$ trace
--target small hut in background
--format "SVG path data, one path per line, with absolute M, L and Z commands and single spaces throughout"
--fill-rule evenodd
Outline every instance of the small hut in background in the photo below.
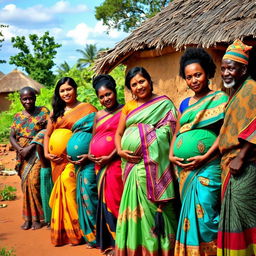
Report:
M 194 0 L 174 0 L 165 8 L 155 16 L 146 21 L 126 38 L 117 44 L 114 48 L 103 53 L 96 62 L 95 69 L 97 73 L 108 73 L 119 64 L 123 64 L 127 66 L 127 70 L 135 66 L 143 66 L 148 70 L 154 83 L 154 91 L 159 94 L 167 94 L 173 101 L 177 107 L 181 100 L 191 94 L 184 81 L 178 76 L 179 70 L 179 61 L 183 52 L 186 47 L 202 47 L 206 49 L 213 58 L 217 67 L 217 72 L 213 80 L 211 85 L 213 89 L 220 89 L 222 85 L 220 74 L 220 65 L 222 57 L 229 43 L 238 38 L 250 45 L 256 45 L 256 0 Z
M 39 83 L 30 78 L 20 71 L 15 69 L 16 70 L 14 70 L 8 74 L 1 77 L 0 78 L 0 111 L 8 110 L 9 107 L 11 102 L 7 99 L 8 94 L 17 91 L 26 86 L 29 86 L 33 88 L 38 92 L 40 91 L 40 90 L 43 86 Z

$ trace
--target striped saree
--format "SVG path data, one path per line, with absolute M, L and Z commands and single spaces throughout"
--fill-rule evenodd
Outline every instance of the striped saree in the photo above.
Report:
M 176 124 L 176 110 L 173 104 L 167 96 L 160 96 L 153 99 L 133 110 L 127 115 L 126 124 L 126 129 L 122 138 L 122 149 L 131 150 L 137 155 L 142 156 L 141 162 L 134 164 L 130 163 L 122 158 L 122 168 L 123 172 L 124 188 L 119 211 L 116 234 L 116 256 L 122 256 L 128 255 L 131 256 L 139 255 L 143 256 L 164 255 L 173 255 L 177 222 L 174 208 L 173 199 L 175 196 L 172 169 L 168 158 L 170 141 Z M 155 227 L 155 221 L 154 217 L 159 203 L 164 203 L 162 215 L 164 220 L 164 226 L 165 236 L 157 236 L 153 231 Z
M 256 150 L 255 146 L 256 142 L 256 82 L 249 77 L 230 100 L 226 109 L 224 122 L 220 134 L 220 142 L 219 147 L 223 156 L 221 161 L 222 173 L 222 204 L 219 229 L 218 238 L 218 256 L 249 256 L 256 255 L 256 195 L 255 191 L 256 185 Z M 242 141 L 246 141 L 255 145 L 250 157 L 246 161 L 243 167 L 240 175 L 232 176 L 229 171 L 229 164 L 232 159 L 236 157 L 240 149 Z
M 199 168 L 192 170 L 186 170 L 178 167 L 181 200 L 182 204 L 176 239 L 175 250 L 175 255 L 179 256 L 190 255 L 216 255 L 217 249 L 216 247 L 219 218 L 219 211 L 221 180 L 220 159 L 215 157 Z M 217 135 L 207 127 L 212 126 L 224 118 L 224 109 L 228 99 L 227 95 L 220 91 L 218 91 L 204 97 L 195 103 L 187 107 L 180 119 L 180 129 L 174 144 L 174 155 L 185 159 L 183 163 L 187 163 L 186 159 L 194 156 L 206 154 L 217 138 Z

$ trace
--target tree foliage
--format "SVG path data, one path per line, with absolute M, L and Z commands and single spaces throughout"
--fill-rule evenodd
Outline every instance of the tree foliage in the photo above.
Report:
M 97 55 L 98 51 L 96 45 L 97 44 L 86 44 L 85 48 L 84 50 L 78 49 L 76 51 L 82 54 L 82 58 L 79 58 L 77 62 L 77 67 L 81 69 L 82 69 L 89 66 L 89 65 L 93 63 Z
M 168 5 L 171 0 L 152 0 L 148 1 L 144 0 L 105 0 L 101 5 L 95 8 L 96 10 L 95 16 L 97 20 L 102 20 L 104 25 L 105 25 L 110 29 L 117 28 L 115 29 L 126 31 L 124 32 L 129 32 L 140 25 L 145 19 L 152 17 L 164 7 Z
M 9 63 L 23 68 L 31 78 L 46 86 L 52 86 L 55 80 L 55 76 L 51 70 L 55 64 L 53 60 L 57 53 L 56 49 L 62 45 L 55 43 L 54 38 L 49 35 L 49 32 L 45 32 L 43 36 L 39 37 L 38 35 L 34 34 L 29 35 L 30 42 L 32 46 L 32 52 L 29 47 L 24 36 L 20 36 L 12 37 L 11 42 L 12 40 L 13 46 L 21 51 L 16 55 L 10 57 Z

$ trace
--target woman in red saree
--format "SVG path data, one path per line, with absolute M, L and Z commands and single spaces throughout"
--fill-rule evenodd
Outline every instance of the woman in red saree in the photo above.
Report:
M 121 168 L 121 162 L 120 157 L 117 156 L 114 141 L 114 137 L 118 124 L 122 107 L 117 101 L 116 84 L 113 78 L 108 75 L 99 75 L 94 79 L 93 84 L 95 90 L 100 102 L 105 108 L 97 113 L 94 121 L 93 138 L 90 145 L 90 159 L 95 162 L 95 169 L 97 177 L 98 194 L 99 200 L 98 204 L 96 230 L 96 237 L 97 243 L 103 253 L 107 255 L 111 255 L 115 246 L 115 236 L 116 224 L 123 187 Z

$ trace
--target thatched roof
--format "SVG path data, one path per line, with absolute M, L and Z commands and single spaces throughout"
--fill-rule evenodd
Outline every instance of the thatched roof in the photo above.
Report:
M 4 75 L 4 73 L 0 71 L 0 80 Z
M 107 73 L 117 65 L 124 62 L 129 56 L 135 52 L 153 49 L 160 50 L 170 45 L 178 51 L 188 45 L 194 45 L 206 48 L 213 47 L 219 44 L 227 46 L 227 44 L 238 38 L 252 40 L 256 39 L 256 0 L 174 0 L 165 8 L 155 16 L 143 23 L 140 27 L 135 30 L 126 38 L 117 44 L 116 47 L 103 53 L 96 61 L 95 69 L 97 73 Z
M 13 70 L 13 71 L 6 75 L 5 75 L 1 78 L 0 79 L 0 93 L 7 92 L 11 92 L 18 91 L 22 88 L 26 86 L 29 86 L 33 88 L 38 92 L 40 91 L 40 88 L 44 87 L 39 83 L 35 81 L 29 77 L 25 75 L 25 74 L 18 70 Z

